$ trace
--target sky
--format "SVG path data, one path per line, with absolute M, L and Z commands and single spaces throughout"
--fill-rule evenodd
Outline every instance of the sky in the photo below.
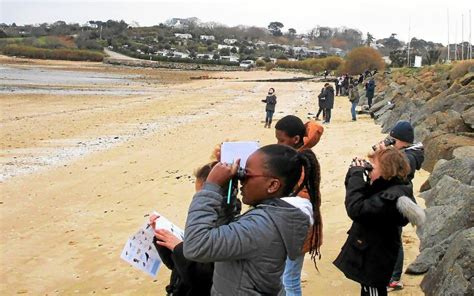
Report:
M 469 11 L 474 12 L 474 1 L 468 0 L 345 0 L 326 1 L 310 0 L 184 0 L 165 1 L 159 0 L 103 0 L 99 1 L 85 0 L 0 0 L 0 23 L 10 24 L 14 22 L 18 25 L 42 23 L 50 23 L 60 20 L 70 23 L 84 23 L 90 20 L 123 20 L 128 23 L 136 22 L 141 26 L 157 25 L 173 17 L 181 18 L 196 17 L 205 22 L 217 22 L 230 26 L 241 25 L 265 27 L 272 21 L 278 21 L 284 24 L 283 32 L 292 27 L 299 33 L 304 33 L 317 26 L 344 27 L 359 29 L 365 36 L 368 31 L 377 39 L 389 37 L 391 33 L 396 33 L 398 39 L 406 41 L 411 37 L 447 44 L 448 38 L 448 8 L 449 10 L 449 37 L 451 43 L 460 42 L 462 34 L 465 41 L 469 42 L 469 28 L 473 26 L 469 22 Z M 464 32 L 462 32 L 462 15 L 464 15 Z

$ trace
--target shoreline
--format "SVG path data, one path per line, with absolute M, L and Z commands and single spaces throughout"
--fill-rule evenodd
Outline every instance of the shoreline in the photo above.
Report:
M 155 280 L 121 261 L 119 255 L 127 238 L 141 226 L 150 212 L 157 210 L 179 226 L 183 226 L 194 188 L 192 175 L 195 168 L 207 162 L 214 146 L 224 140 L 259 140 L 261 145 L 275 143 L 274 129 L 263 129 L 264 105 L 260 101 L 270 85 L 277 90 L 278 103 L 274 121 L 288 114 L 294 114 L 305 120 L 308 113 L 316 112 L 316 98 L 323 83 L 304 81 L 292 83 L 278 82 L 244 82 L 240 79 L 270 79 L 291 77 L 291 73 L 252 71 L 248 72 L 218 72 L 205 75 L 233 78 L 218 80 L 190 80 L 197 72 L 180 72 L 182 76 L 149 86 L 154 89 L 153 95 L 121 97 L 95 95 L 91 96 L 10 95 L 0 94 L 2 107 L 2 159 L 15 156 L 5 152 L 9 149 L 41 149 L 51 143 L 52 149 L 60 149 L 69 144 L 103 148 L 45 169 L 7 179 L 0 183 L 2 194 L 0 209 L 2 283 L 0 289 L 3 294 L 29 293 L 34 294 L 162 294 L 169 279 L 169 271 L 163 266 Z M 309 257 L 305 258 L 302 279 L 304 293 L 310 295 L 330 295 L 336 289 L 339 295 L 358 295 L 359 286 L 346 278 L 331 264 L 346 238 L 350 223 L 344 208 L 344 176 L 352 156 L 365 156 L 372 144 L 384 137 L 369 115 L 360 115 L 357 122 L 351 121 L 347 97 L 336 97 L 332 123 L 326 126 L 321 140 L 313 150 L 319 158 L 322 169 L 322 213 L 324 221 L 324 242 L 317 272 Z M 418 242 L 413 228 L 406 227 L 403 236 L 406 247 L 405 267 L 417 254 Z M 421 277 L 402 275 L 407 287 L 393 295 L 424 295 L 418 286 Z M 124 69 L 124 74 L 143 72 L 144 77 L 166 75 L 168 70 L 151 72 L 147 69 Z M 415 178 L 415 189 L 427 178 L 427 172 L 420 172 Z M 82 70 L 82 63 L 66 63 Z M 63 67 L 64 63 L 53 61 L 53 67 Z M 93 65 L 99 69 L 109 70 L 109 66 Z M 98 138 L 107 140 L 95 146 Z M 21 121 L 15 120 L 15 116 L 25 117 Z

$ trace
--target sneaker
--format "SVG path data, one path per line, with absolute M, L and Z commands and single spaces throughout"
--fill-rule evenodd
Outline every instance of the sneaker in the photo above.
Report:
M 320 121 L 319 117 L 315 117 L 314 120 L 319 121 Z
M 402 282 L 400 281 L 390 281 L 388 286 L 387 287 L 387 291 L 393 291 L 402 290 L 404 287 Z

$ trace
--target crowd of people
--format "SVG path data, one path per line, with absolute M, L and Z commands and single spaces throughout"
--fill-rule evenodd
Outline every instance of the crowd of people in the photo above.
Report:
M 266 145 L 251 154 L 247 160 L 244 172 L 238 173 L 240 164 L 239 160 L 231 164 L 221 162 L 219 147 L 214 154 L 214 160 L 196 170 L 196 192 L 189 208 L 183 241 L 167 231 L 159 229 L 155 231 L 155 245 L 164 263 L 172 272 L 166 291 L 169 295 L 302 295 L 301 275 L 305 254 L 308 253 L 316 266 L 323 240 L 323 221 L 320 209 L 321 203 L 321 168 L 317 155 L 312 151 L 324 133 L 324 126 L 313 120 L 304 123 L 298 116 L 288 115 L 275 122 L 275 144 Z M 414 144 L 414 129 L 408 121 L 400 121 L 391 130 L 389 136 L 372 147 L 366 158 L 354 158 L 347 172 L 344 183 L 346 191 L 345 204 L 348 217 L 352 220 L 347 239 L 333 264 L 348 278 L 359 283 L 361 288 L 361 295 L 386 295 L 389 290 L 404 288 L 400 278 L 403 268 L 403 246 L 401 238 L 402 227 L 410 223 L 420 226 L 424 220 L 424 211 L 416 204 L 413 194 L 412 179 L 424 160 L 422 144 Z M 324 124 L 330 123 L 335 94 L 333 86 L 326 82 L 318 97 L 320 108 L 316 116 L 323 114 Z M 356 120 L 355 107 L 360 99 L 357 88 L 349 78 L 347 85 L 336 86 L 336 94 L 347 93 L 351 103 L 352 120 Z M 266 110 L 265 128 L 270 128 L 277 101 L 274 88 L 270 88 L 264 101 Z M 250 209 L 241 214 L 241 203 L 248 205 Z M 152 215 L 149 224 L 153 224 L 157 217 Z M 238 196 L 240 182 L 241 201 Z M 226 202 L 229 193 L 231 202 Z

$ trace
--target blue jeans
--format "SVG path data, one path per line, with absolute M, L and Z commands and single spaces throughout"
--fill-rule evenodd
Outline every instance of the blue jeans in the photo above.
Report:
M 286 292 L 286 296 L 302 296 L 301 285 L 301 272 L 303 265 L 304 259 L 304 255 L 302 255 L 293 260 L 291 260 L 287 257 L 284 271 L 282 281 Z
M 352 120 L 356 120 L 356 112 L 355 110 L 358 103 L 354 102 L 352 102 L 351 109 Z
M 266 117 L 265 122 L 266 124 L 270 124 L 272 123 L 272 119 L 274 111 L 268 111 L 267 109 L 266 113 Z

